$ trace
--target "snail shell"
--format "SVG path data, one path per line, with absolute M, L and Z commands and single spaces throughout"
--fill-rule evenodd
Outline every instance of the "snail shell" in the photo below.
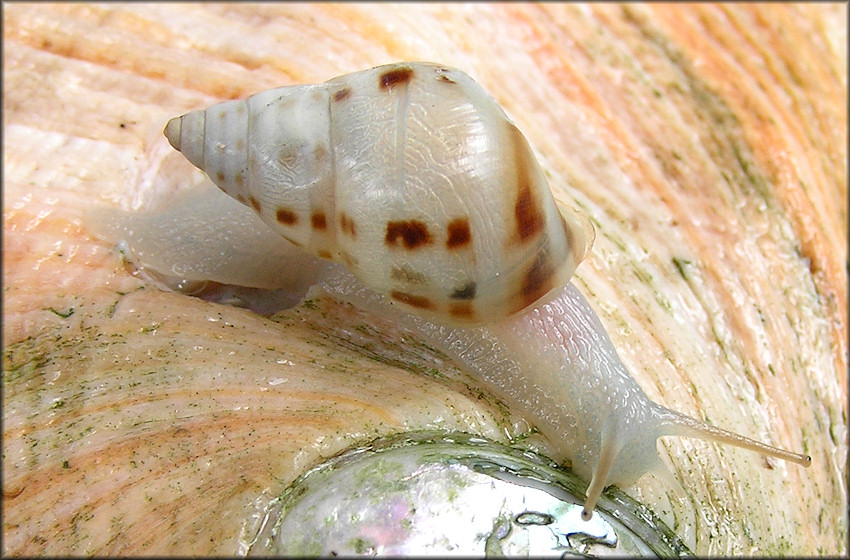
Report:
M 776 448 L 685 416 L 651 401 L 625 368 L 594 311 L 568 279 L 591 246 L 594 233 L 588 221 L 556 204 L 528 143 L 491 97 L 462 72 L 427 63 L 401 63 L 346 75 L 320 85 L 284 87 L 188 113 L 167 123 L 165 133 L 171 143 L 227 193 L 247 205 L 287 239 L 321 257 L 341 262 L 349 271 L 334 266 L 319 280 L 326 291 L 377 313 L 391 315 L 441 349 L 535 423 L 577 473 L 589 481 L 583 518 L 589 519 L 597 498 L 609 484 L 628 485 L 660 465 L 655 440 L 666 435 L 690 436 L 726 443 L 809 467 L 812 458 Z M 409 314 L 388 306 L 385 296 L 411 310 Z
M 481 323 L 503 318 L 544 300 L 566 283 L 591 246 L 594 232 L 586 219 L 557 205 L 527 140 L 490 96 L 464 72 L 426 62 L 385 65 L 339 77 L 323 84 L 282 87 L 259 93 L 246 99 L 225 102 L 171 120 L 164 131 L 170 143 L 231 196 L 254 209 L 266 223 L 296 245 L 316 255 L 342 263 L 370 288 L 421 314 L 454 324 Z

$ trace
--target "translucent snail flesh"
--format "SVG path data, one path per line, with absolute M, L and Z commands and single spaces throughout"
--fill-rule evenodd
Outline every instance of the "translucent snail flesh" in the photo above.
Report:
M 584 514 L 587 519 L 605 486 L 631 484 L 659 463 L 655 440 L 663 435 L 686 435 L 721 441 L 808 466 L 811 459 L 716 428 L 660 406 L 649 399 L 626 370 L 592 308 L 568 280 L 591 246 L 594 235 L 588 221 L 557 204 L 526 140 L 491 97 L 462 71 L 428 63 L 413 62 L 388 65 L 338 77 L 323 84 L 282 87 L 173 118 L 164 129 L 169 142 L 229 195 L 253 209 L 273 230 L 314 255 L 341 263 L 322 278 L 324 289 L 364 307 L 390 314 L 437 345 L 530 419 L 589 484 Z

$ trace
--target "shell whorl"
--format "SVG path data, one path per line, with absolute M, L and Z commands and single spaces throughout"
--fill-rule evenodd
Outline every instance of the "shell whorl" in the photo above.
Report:
M 254 209 L 267 224 L 295 244 L 319 256 L 343 263 L 366 285 L 419 314 L 455 325 L 495 321 L 542 301 L 567 282 L 593 242 L 589 221 L 557 205 L 527 140 L 490 96 L 465 73 L 430 63 L 400 63 L 345 75 L 319 85 L 289 86 L 263 92 L 242 100 L 226 102 L 170 120 L 164 131 L 170 142 L 229 195 Z

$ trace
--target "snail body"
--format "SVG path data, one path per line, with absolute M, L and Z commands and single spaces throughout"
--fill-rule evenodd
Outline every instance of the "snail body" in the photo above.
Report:
M 275 231 L 314 255 L 341 263 L 317 279 L 328 292 L 379 313 L 387 313 L 420 333 L 534 422 L 579 475 L 589 481 L 584 517 L 589 519 L 598 496 L 607 485 L 629 485 L 660 463 L 655 440 L 664 435 L 686 435 L 721 441 L 808 466 L 811 459 L 716 428 L 660 406 L 649 399 L 627 371 L 591 306 L 568 280 L 594 240 L 589 222 L 556 203 L 527 141 L 492 98 L 463 72 L 427 63 L 399 63 L 346 75 L 320 85 L 282 87 L 172 119 L 164 129 L 169 142 L 228 194 L 252 209 Z
M 454 326 L 438 324 L 392 308 L 382 296 L 371 291 L 344 270 L 337 270 L 322 281 L 321 287 L 331 294 L 377 314 L 388 315 L 449 355 L 459 366 L 476 375 L 488 388 L 526 416 L 548 440 L 554 444 L 561 460 L 567 460 L 578 475 L 589 482 L 583 517 L 588 520 L 600 493 L 609 485 L 628 486 L 650 471 L 663 475 L 668 472 L 657 453 L 657 438 L 664 436 L 687 436 L 726 443 L 807 466 L 811 463 L 810 457 L 783 450 L 707 424 L 657 404 L 648 397 L 627 370 L 595 312 L 573 283 L 569 282 L 548 301 L 494 323 L 481 326 Z

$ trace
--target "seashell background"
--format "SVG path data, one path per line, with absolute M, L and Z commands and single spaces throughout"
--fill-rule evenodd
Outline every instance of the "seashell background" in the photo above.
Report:
M 671 408 L 766 442 L 812 455 L 810 470 L 704 442 L 669 438 L 659 446 L 686 491 L 682 501 L 651 476 L 626 491 L 651 507 L 699 554 L 847 554 L 847 8 L 846 4 L 701 5 L 213 4 L 14 4 L 4 4 L 3 365 L 3 554 L 230 554 L 244 551 L 266 504 L 307 468 L 354 444 L 409 429 L 456 429 L 546 450 L 527 425 L 433 350 L 387 322 L 319 295 L 268 320 L 251 312 L 159 289 L 128 271 L 114 245 L 94 238 L 88 223 L 90 209 L 103 207 L 139 212 L 160 206 L 202 179 L 160 134 L 169 116 L 280 85 L 321 82 L 341 74 L 399 60 L 434 60 L 466 71 L 497 99 L 534 146 L 557 197 L 581 207 L 597 225 L 596 246 L 573 280 L 596 309 L 627 366 L 650 397 Z

